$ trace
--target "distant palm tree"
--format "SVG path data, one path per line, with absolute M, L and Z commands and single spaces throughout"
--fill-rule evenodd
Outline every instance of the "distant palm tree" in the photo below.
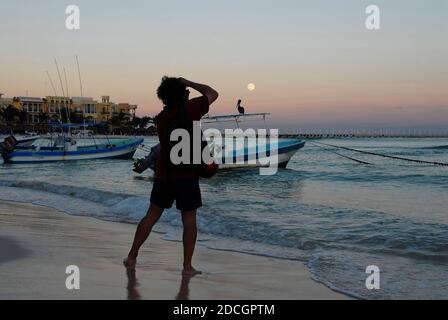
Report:
M 122 122 L 125 120 L 125 115 L 126 117 L 125 112 L 124 114 L 121 110 L 120 113 L 118 115 L 118 119 L 121 123 Z
M 115 127 L 119 127 L 121 123 L 120 118 L 119 116 L 114 114 L 109 122 L 110 122 L 111 125 Z
M 40 112 L 39 117 L 39 121 L 42 123 L 48 123 L 48 122 L 50 118 L 50 117 L 47 113 L 43 112 Z
M 21 123 L 25 123 L 28 122 L 28 112 L 24 110 L 20 110 L 18 114 L 18 117 Z
M 139 128 L 140 126 L 141 120 L 142 119 L 136 116 L 132 119 L 132 120 L 130 124 L 135 128 Z
M 20 111 L 17 109 L 12 105 L 8 105 L 4 110 L 3 108 L 2 114 L 3 118 L 8 122 L 11 122 L 15 120 L 15 118 L 19 118 Z
M 145 129 L 148 125 L 148 124 L 152 122 L 153 120 L 152 118 L 148 116 L 145 116 L 141 118 L 140 124 L 140 128 Z

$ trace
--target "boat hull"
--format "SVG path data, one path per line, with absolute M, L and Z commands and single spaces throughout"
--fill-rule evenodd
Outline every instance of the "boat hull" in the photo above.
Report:
M 128 144 L 116 147 L 110 147 L 112 148 L 83 151 L 57 151 L 45 150 L 41 151 L 17 150 L 3 156 L 6 163 L 35 163 L 44 162 L 67 161 L 102 159 L 131 159 L 139 146 L 143 141 L 143 139 L 136 139 Z
M 241 168 L 277 166 L 279 168 L 285 168 L 290 160 L 298 150 L 304 147 L 306 141 L 298 140 L 289 140 L 284 142 L 279 143 L 277 151 L 277 157 L 269 157 L 269 152 L 268 154 L 255 152 L 251 152 L 247 150 L 244 151 L 244 162 L 242 156 L 240 156 L 241 160 L 237 161 L 236 153 L 235 152 L 232 157 L 228 157 L 227 161 L 230 158 L 230 163 L 226 163 L 225 158 L 219 166 L 219 169 L 226 169 Z M 248 161 L 249 158 L 256 159 L 256 161 Z

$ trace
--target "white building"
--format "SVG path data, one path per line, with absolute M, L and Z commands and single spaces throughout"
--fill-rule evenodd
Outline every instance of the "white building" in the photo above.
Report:
M 29 115 L 29 119 L 28 119 L 30 123 L 39 123 L 39 116 L 43 113 L 45 112 L 44 107 L 44 99 L 36 97 L 30 97 L 18 96 L 20 97 L 16 97 L 20 105 L 20 109 L 27 112 Z
M 92 98 L 90 97 L 72 97 L 71 99 L 72 101 L 71 112 L 75 112 L 81 114 L 83 114 L 87 122 L 95 123 L 96 122 L 97 114 L 97 106 L 98 102 Z

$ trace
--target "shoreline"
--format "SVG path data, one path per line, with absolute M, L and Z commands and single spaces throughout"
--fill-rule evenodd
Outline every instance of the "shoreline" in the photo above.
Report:
M 336 292 L 312 279 L 309 271 L 302 262 L 252 255 L 238 252 L 215 250 L 202 246 L 196 246 L 194 265 L 205 273 L 188 279 L 181 277 L 182 251 L 182 243 L 162 239 L 163 234 L 153 233 L 142 248 L 136 271 L 126 270 L 121 263 L 131 243 L 136 226 L 132 224 L 103 221 L 90 217 L 72 216 L 48 207 L 25 203 L 0 201 L 0 248 L 2 252 L 7 252 L 0 261 L 0 299 L 209 299 L 285 299 L 289 300 L 302 299 L 351 299 L 347 296 Z M 65 286 L 66 275 L 65 268 L 69 265 L 77 265 L 80 270 L 80 290 L 68 290 Z

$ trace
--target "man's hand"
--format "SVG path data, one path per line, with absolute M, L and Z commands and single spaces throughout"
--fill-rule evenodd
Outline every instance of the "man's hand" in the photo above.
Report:
M 179 79 L 179 81 L 188 87 L 190 87 L 192 83 L 192 82 L 182 77 L 177 78 Z
M 213 103 L 217 99 L 219 95 L 217 91 L 210 87 L 206 85 L 193 82 L 181 77 L 180 76 L 179 81 L 180 81 L 186 86 L 196 90 L 208 98 L 209 104 L 209 105 Z

